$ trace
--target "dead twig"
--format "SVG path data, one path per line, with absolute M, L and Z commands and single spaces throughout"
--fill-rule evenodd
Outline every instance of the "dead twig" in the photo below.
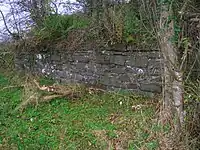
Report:
M 92 87 L 88 88 L 82 88 L 82 87 L 77 85 L 73 86 L 69 86 L 59 85 L 54 84 L 49 86 L 45 85 L 40 85 L 38 81 L 35 79 L 31 81 L 26 80 L 27 83 L 22 86 L 20 86 L 24 88 L 23 98 L 21 99 L 24 99 L 19 106 L 18 106 L 13 110 L 16 111 L 22 108 L 23 110 L 27 105 L 32 104 L 37 105 L 40 103 L 49 102 L 54 99 L 57 98 L 61 98 L 66 97 L 72 99 L 76 99 L 81 97 L 85 95 L 86 94 L 90 94 L 106 92 L 104 90 Z M 16 86 L 10 86 L 10 88 L 14 87 Z M 38 91 L 42 91 L 42 93 L 40 92 Z M 9 88 L 8 86 L 7 88 Z

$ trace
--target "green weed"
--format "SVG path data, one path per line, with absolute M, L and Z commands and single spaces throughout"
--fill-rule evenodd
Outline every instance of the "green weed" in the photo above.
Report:
M 87 27 L 89 24 L 89 19 L 87 19 L 81 16 L 73 15 L 59 15 L 53 14 L 49 16 L 48 16 L 45 18 L 43 23 L 41 27 L 37 28 L 34 32 L 34 33 L 38 39 L 45 40 L 51 40 L 61 38 L 66 38 L 68 34 L 68 32 L 72 30 L 73 29 L 81 29 Z

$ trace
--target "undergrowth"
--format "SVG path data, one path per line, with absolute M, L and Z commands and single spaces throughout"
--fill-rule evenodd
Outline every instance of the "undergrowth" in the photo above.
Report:
M 91 39 L 95 40 L 96 44 L 103 43 L 105 46 L 117 44 L 121 43 L 126 44 L 133 44 L 139 46 L 146 46 L 150 47 L 155 39 L 153 32 L 151 28 L 147 22 L 148 17 L 147 19 L 146 15 L 141 16 L 140 12 L 139 12 L 138 8 L 134 8 L 130 5 L 119 5 L 102 10 L 102 14 L 100 15 L 98 20 L 95 20 L 96 16 L 87 16 L 84 14 L 79 13 L 70 15 L 52 14 L 45 17 L 42 25 L 36 27 L 32 27 L 30 35 L 35 39 L 30 42 L 34 44 L 42 43 L 46 43 L 46 41 L 57 42 L 64 45 L 63 40 L 67 41 L 67 43 L 71 43 L 75 40 L 78 45 L 84 38 L 85 42 L 95 42 L 89 40 Z M 70 45 L 67 45 L 68 50 Z M 133 9 L 136 11 L 129 11 Z
M 79 29 L 83 29 L 89 26 L 90 22 L 89 19 L 83 16 L 79 15 L 79 16 L 74 14 L 72 15 L 66 15 L 52 14 L 48 16 L 47 15 L 42 24 L 42 25 L 32 31 L 37 39 L 44 40 L 50 40 L 63 39 L 67 37 L 69 32 L 70 31 L 74 29 L 78 30 Z
M 56 99 L 48 103 L 44 103 L 37 105 L 30 105 L 22 112 L 13 112 L 14 109 L 22 102 L 23 88 L 15 83 L 13 87 L 13 81 L 0 75 L 0 84 L 1 88 L 0 93 L 0 112 L 1 110 L 0 119 L 0 149 L 71 149 L 121 149 L 153 149 L 158 149 L 158 140 L 154 134 L 159 130 L 159 127 L 154 124 L 155 112 L 155 103 L 151 101 L 146 97 L 141 96 L 130 93 L 115 93 L 93 94 L 88 94 L 79 99 L 73 100 L 65 98 Z M 52 83 L 42 79 L 41 83 Z
M 36 92 L 36 89 L 32 89 L 30 80 L 26 81 L 24 77 L 19 78 L 19 76 L 14 75 L 7 77 L 0 75 L 0 149 L 69 149 L 71 150 L 76 149 L 89 149 L 93 150 L 100 149 L 116 149 L 141 150 L 146 149 L 150 150 L 165 149 L 172 147 L 175 149 L 198 149 L 198 126 L 197 128 L 198 122 L 194 121 L 194 114 L 189 113 L 188 108 L 186 110 L 188 113 L 185 124 L 184 132 L 182 132 L 180 143 L 177 143 L 172 127 L 170 123 L 163 125 L 158 122 L 163 119 L 158 117 L 159 111 L 161 114 L 160 106 L 156 98 L 151 98 L 134 94 L 130 92 L 124 92 L 88 93 L 76 99 L 66 98 L 56 98 L 49 102 L 39 103 L 36 105 L 29 104 L 21 111 L 14 111 L 27 97 L 24 95 L 31 95 L 31 93 Z M 52 85 L 55 81 L 44 78 L 40 78 L 39 83 L 42 85 Z M 30 85 L 31 86 L 24 86 L 24 84 Z

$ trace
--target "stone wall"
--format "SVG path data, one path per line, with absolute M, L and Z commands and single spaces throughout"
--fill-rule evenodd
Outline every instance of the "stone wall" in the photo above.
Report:
M 104 88 L 113 89 L 128 89 L 137 91 L 154 92 L 161 92 L 161 60 L 159 51 L 147 50 L 140 51 L 130 47 L 125 47 L 121 48 L 100 48 L 97 50 L 92 49 L 90 50 L 81 50 L 73 52 L 65 51 L 51 51 L 29 52 L 19 52 L 16 57 L 16 65 L 18 69 L 21 69 L 31 71 L 31 72 L 44 75 L 65 83 L 71 83 L 75 82 L 80 83 L 85 83 L 91 85 L 96 85 Z

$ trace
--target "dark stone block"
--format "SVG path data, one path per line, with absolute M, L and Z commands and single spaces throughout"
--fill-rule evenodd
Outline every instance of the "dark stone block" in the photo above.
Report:
M 154 92 L 161 93 L 162 90 L 161 85 L 153 83 L 147 84 L 142 84 L 144 83 L 140 84 L 140 90 L 147 92 Z
M 128 75 L 126 74 L 121 75 L 119 76 L 119 80 L 122 82 L 130 82 L 130 79 Z
M 127 89 L 137 89 L 138 88 L 137 84 L 133 83 L 128 84 L 126 85 Z
M 127 50 L 126 45 L 122 44 L 119 43 L 119 44 L 112 45 L 109 49 L 111 51 L 118 51 L 122 52 Z
M 127 57 L 125 56 L 115 55 L 110 57 L 110 62 L 111 64 L 124 65 L 126 61 Z
M 125 67 L 117 66 L 115 67 L 110 69 L 110 72 L 120 74 L 125 73 L 125 69 L 127 69 Z
M 130 56 L 130 52 L 124 52 L 118 51 L 120 52 L 115 51 L 114 53 L 113 51 L 113 55 L 117 55 L 126 56 Z
M 54 61 L 60 61 L 61 60 L 61 56 L 57 54 L 52 54 L 51 56 L 51 60 Z
M 99 64 L 109 64 L 110 62 L 110 56 L 102 55 L 98 56 L 96 56 L 96 63 Z

